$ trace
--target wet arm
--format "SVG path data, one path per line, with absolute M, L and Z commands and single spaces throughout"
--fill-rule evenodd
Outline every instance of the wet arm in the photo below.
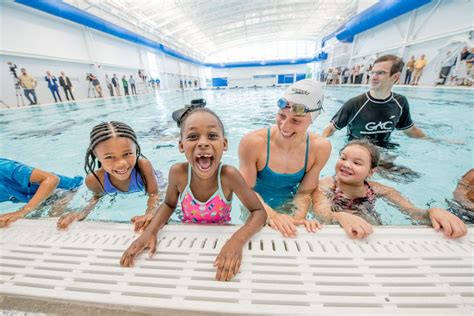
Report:
M 336 129 L 333 123 L 331 122 L 330 122 L 323 131 L 322 136 L 327 137 L 329 137 L 333 135 L 336 130 Z
M 414 125 L 413 126 L 403 131 L 406 135 L 412 138 L 418 138 L 425 139 L 429 139 L 423 131 Z
M 150 223 L 145 230 L 144 234 L 147 233 L 154 234 L 156 235 L 160 229 L 164 226 L 174 211 L 178 202 L 179 193 L 178 186 L 178 179 L 183 177 L 181 168 L 179 164 L 177 164 L 172 166 L 169 172 L 169 182 L 166 193 L 164 202 L 160 205 L 156 213 L 153 217 Z
M 150 214 L 154 215 L 158 207 L 159 196 L 157 179 L 156 178 L 154 169 L 150 161 L 142 158 L 143 159 L 139 159 L 138 164 L 141 171 L 145 178 L 146 182 L 146 190 L 148 197 L 147 204 L 147 208 L 144 214 Z
M 28 214 L 32 211 L 38 206 L 48 197 L 53 193 L 59 183 L 59 178 L 55 175 L 51 173 L 37 169 L 34 169 L 30 177 L 30 183 L 39 183 L 39 187 L 34 195 L 26 205 L 19 210 L 20 214 L 24 216 Z
M 421 224 L 429 224 L 429 213 L 425 210 L 418 208 L 412 204 L 409 200 L 404 197 L 396 190 L 392 188 L 375 182 L 370 183 L 374 189 L 377 195 L 383 198 L 393 205 L 397 207 L 403 212 L 408 215 L 414 220 L 415 220 Z
M 311 143 L 312 148 L 316 151 L 317 155 L 316 161 L 309 171 L 305 175 L 294 198 L 294 203 L 296 207 L 294 218 L 298 220 L 305 219 L 308 211 L 311 200 L 311 195 L 318 187 L 320 173 L 329 158 L 331 151 L 331 144 L 327 139 L 320 137 Z

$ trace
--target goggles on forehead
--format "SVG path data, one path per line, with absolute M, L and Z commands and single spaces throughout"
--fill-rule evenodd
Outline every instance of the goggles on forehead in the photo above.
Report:
M 290 105 L 288 101 L 284 98 L 280 98 L 277 102 L 278 107 L 281 109 L 290 108 L 290 110 L 298 115 L 305 115 L 306 113 L 319 111 L 323 110 L 323 108 L 320 104 L 317 108 L 313 109 L 308 109 L 305 105 L 301 104 L 294 104 L 294 103 Z

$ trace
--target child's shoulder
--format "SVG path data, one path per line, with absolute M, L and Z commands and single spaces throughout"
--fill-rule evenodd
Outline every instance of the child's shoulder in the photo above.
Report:
M 231 165 L 222 164 L 221 171 L 221 177 L 230 177 L 241 176 L 240 172 L 238 169 Z
M 103 192 L 104 174 L 105 171 L 101 168 L 99 168 L 99 169 L 95 171 L 95 176 L 93 173 L 89 173 L 86 177 L 85 179 L 85 183 L 88 189 L 96 193 L 100 193 Z
M 175 177 L 185 175 L 187 176 L 189 163 L 187 162 L 179 162 L 181 163 L 176 163 L 172 165 L 169 172 L 169 176 L 171 177 Z

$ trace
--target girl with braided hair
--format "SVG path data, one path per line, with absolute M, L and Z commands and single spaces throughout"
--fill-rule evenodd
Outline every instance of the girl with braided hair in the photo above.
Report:
M 98 202 L 101 196 L 108 194 L 119 194 L 146 191 L 148 198 L 146 213 L 140 216 L 135 216 L 131 219 L 134 224 L 135 231 L 143 231 L 151 220 L 156 210 L 159 197 L 158 190 L 158 177 L 150 161 L 143 156 L 134 131 L 131 127 L 124 123 L 115 121 L 99 123 L 92 130 L 90 134 L 90 144 L 87 150 L 84 168 L 87 174 L 85 181 L 87 188 L 93 192 L 94 196 L 83 211 L 65 214 L 59 218 L 56 226 L 60 229 L 65 229 L 74 221 L 84 220 Z

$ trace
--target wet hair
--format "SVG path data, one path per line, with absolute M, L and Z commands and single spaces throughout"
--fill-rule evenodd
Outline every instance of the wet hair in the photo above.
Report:
M 208 113 L 215 117 L 217 119 L 219 127 L 221 130 L 223 135 L 225 136 L 225 131 L 224 126 L 221 120 L 217 114 L 211 110 L 207 108 L 202 107 L 198 107 L 190 110 L 183 114 L 183 115 L 180 120 L 180 136 L 182 137 L 186 120 L 193 114 L 196 113 L 201 112 Z
M 369 154 L 371 162 L 371 169 L 378 167 L 380 155 L 378 148 L 367 139 L 357 139 L 349 142 L 339 151 L 339 156 L 342 152 L 342 151 L 348 147 L 355 145 L 361 146 L 369 152 Z
M 141 153 L 141 148 L 138 143 L 135 131 L 128 125 L 122 122 L 114 121 L 110 122 L 103 122 L 93 127 L 92 131 L 90 133 L 90 142 L 86 153 L 84 171 L 88 174 L 92 173 L 105 191 L 104 186 L 95 172 L 96 168 L 100 168 L 101 164 L 94 152 L 97 145 L 114 137 L 123 137 L 128 138 L 133 141 L 136 146 L 136 151 L 137 161 L 134 167 L 142 179 L 146 189 L 146 180 L 139 167 L 138 166 L 138 159 L 145 156 Z
M 374 61 L 374 65 L 381 62 L 391 61 L 392 63 L 390 71 L 390 76 L 391 76 L 396 73 L 401 72 L 404 65 L 404 63 L 401 58 L 395 55 L 389 55 L 384 55 L 379 57 Z

